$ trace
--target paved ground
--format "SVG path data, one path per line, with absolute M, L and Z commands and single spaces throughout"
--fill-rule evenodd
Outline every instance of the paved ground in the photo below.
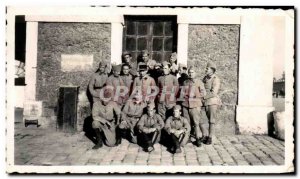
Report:
M 179 154 L 170 154 L 163 145 L 155 144 L 155 151 L 151 153 L 144 152 L 139 146 L 130 143 L 126 140 L 123 140 L 121 145 L 112 148 L 106 147 L 96 150 L 91 149 L 94 144 L 83 133 L 69 134 L 55 131 L 55 129 L 48 129 L 36 128 L 36 126 L 30 126 L 26 128 L 21 123 L 17 123 L 15 129 L 15 164 L 18 165 L 204 165 L 284 165 L 284 142 L 272 138 L 267 136 L 261 136 L 257 135 L 253 136 L 247 135 L 223 136 L 214 138 L 214 145 L 204 145 L 198 148 L 190 143 L 184 147 L 183 152 Z

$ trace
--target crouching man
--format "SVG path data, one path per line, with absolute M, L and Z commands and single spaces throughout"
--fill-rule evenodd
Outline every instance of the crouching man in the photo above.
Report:
M 118 133 L 120 133 L 121 136 L 125 136 L 127 131 L 131 132 L 130 133 L 130 139 L 132 143 L 137 143 L 137 135 L 136 125 L 139 120 L 143 114 L 143 111 L 146 106 L 146 104 L 142 101 L 142 97 L 136 96 L 131 100 L 128 100 L 125 105 L 122 112 L 121 123 L 120 121 Z
M 103 145 L 103 140 L 107 146 L 111 147 L 116 146 L 117 142 L 116 129 L 116 127 L 119 121 L 121 112 L 120 108 L 117 104 L 116 102 L 111 101 L 111 97 L 110 93 L 106 92 L 104 92 L 103 98 L 102 96 L 101 101 L 98 101 L 93 104 L 92 113 L 93 121 L 92 126 L 95 131 L 96 135 L 96 138 L 97 142 L 93 149 L 97 149 L 102 147 Z
M 147 107 L 147 114 L 144 114 L 138 123 L 137 126 L 139 130 L 141 135 L 141 139 L 144 145 L 145 149 L 145 151 L 150 152 L 154 151 L 154 149 L 153 145 L 158 142 L 159 142 L 161 133 L 161 130 L 164 126 L 164 122 L 160 115 L 155 113 L 155 107 L 154 103 L 150 103 Z
M 176 153 L 180 153 L 181 151 L 181 146 L 183 146 L 188 142 L 190 134 L 191 128 L 191 127 L 187 119 L 186 118 L 181 116 L 181 107 L 180 105 L 176 105 L 173 109 L 173 116 L 170 116 L 166 121 L 165 127 L 164 127 L 167 132 L 168 136 L 170 142 L 171 152 Z

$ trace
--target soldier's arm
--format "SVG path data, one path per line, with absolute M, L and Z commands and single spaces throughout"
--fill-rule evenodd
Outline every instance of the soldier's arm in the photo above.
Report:
M 145 115 L 143 115 L 139 121 L 138 120 L 137 127 L 138 129 L 143 132 L 145 130 L 144 123 L 145 120 L 147 116 Z
M 157 130 L 161 130 L 164 126 L 164 122 L 161 116 L 159 115 L 157 115 L 158 119 L 158 123 L 156 125 L 155 123 L 155 127 Z
M 94 90 L 95 79 L 95 75 L 92 75 L 91 80 L 89 82 L 88 87 L 90 92 L 93 97 L 98 97 L 99 99 L 100 95 L 98 94 L 97 94 L 96 90 Z
M 176 97 L 179 91 L 179 84 L 178 79 L 174 76 L 173 80 L 173 84 L 175 88 L 175 95 Z
M 124 107 L 121 113 L 121 117 L 119 118 L 122 120 L 126 120 L 127 118 L 128 111 L 129 107 L 129 103 L 127 102 Z
M 166 121 L 164 128 L 167 132 L 169 134 L 171 134 L 171 123 L 172 117 L 169 117 Z
M 215 78 L 212 83 L 212 87 L 211 90 L 206 92 L 207 93 L 205 97 L 204 98 L 204 99 L 208 99 L 214 97 L 216 97 L 219 91 L 220 87 L 220 82 L 219 78 Z
M 183 121 L 184 125 L 184 129 L 186 134 L 189 134 L 191 130 L 191 126 L 187 119 L 185 117 Z

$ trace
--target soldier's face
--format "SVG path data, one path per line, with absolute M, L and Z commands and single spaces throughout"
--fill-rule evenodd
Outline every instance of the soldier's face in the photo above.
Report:
M 106 72 L 105 71 L 105 66 L 99 66 L 99 71 L 102 73 Z
M 139 72 L 141 77 L 144 77 L 147 73 L 147 71 L 145 70 L 143 70 Z
M 147 112 L 150 117 L 153 117 L 155 113 L 155 109 L 147 108 Z
M 175 109 L 173 112 L 174 117 L 178 118 L 179 116 L 180 118 L 181 113 L 179 109 Z
M 214 74 L 213 73 L 213 69 L 209 67 L 206 67 L 205 73 L 208 75 Z
M 123 73 L 124 75 L 128 75 L 129 73 L 129 67 L 128 66 L 124 66 L 123 69 Z
M 171 63 L 175 63 L 176 61 L 176 56 L 172 55 L 171 54 L 170 61 Z
M 163 71 L 165 75 L 168 75 L 170 73 L 170 69 L 168 65 L 164 65 L 166 66 L 163 66 Z
M 124 57 L 125 63 L 130 63 L 130 62 L 132 58 L 130 55 L 125 55 Z
M 144 62 L 148 62 L 149 58 L 148 54 L 144 54 L 143 53 L 142 58 Z
M 114 76 L 118 77 L 120 75 L 120 71 L 113 71 Z
M 195 78 L 196 74 L 194 70 L 189 70 L 188 73 L 189 77 L 193 79 Z

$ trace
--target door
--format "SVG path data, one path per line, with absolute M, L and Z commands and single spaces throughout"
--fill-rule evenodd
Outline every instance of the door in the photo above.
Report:
M 176 52 L 177 48 L 177 16 L 125 16 L 125 26 L 123 38 L 123 51 L 129 51 L 132 55 L 134 60 L 140 61 L 141 51 L 144 50 L 148 50 L 152 59 L 160 62 L 168 60 L 172 52 Z

